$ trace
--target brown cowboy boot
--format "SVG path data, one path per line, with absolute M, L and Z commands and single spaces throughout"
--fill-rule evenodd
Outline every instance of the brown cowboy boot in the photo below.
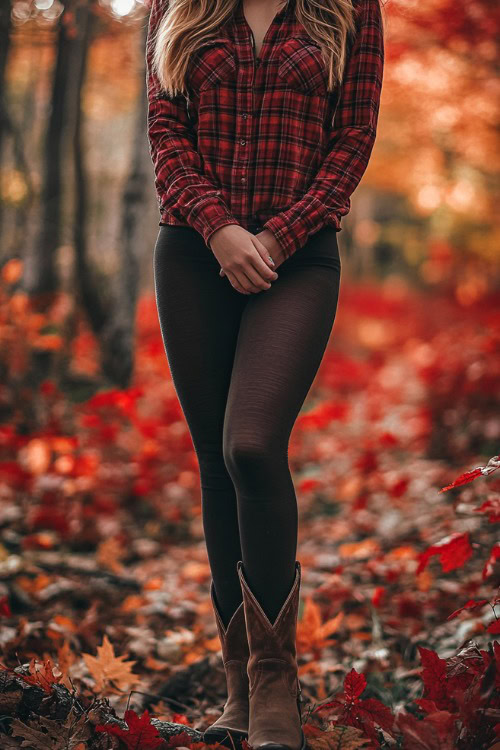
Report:
M 203 742 L 210 744 L 218 742 L 233 749 L 233 744 L 241 744 L 241 740 L 248 738 L 248 713 L 249 709 L 247 664 L 249 653 L 244 614 L 243 601 L 233 614 L 225 629 L 216 601 L 215 588 L 212 579 L 210 587 L 210 595 L 215 615 L 219 638 L 221 642 L 223 663 L 226 675 L 228 697 L 221 716 L 211 725 L 206 729 L 203 735 Z
M 300 686 L 296 653 L 296 625 L 298 613 L 301 572 L 300 562 L 296 560 L 294 583 L 274 623 L 270 622 L 245 579 L 242 561 L 238 561 L 237 568 L 242 588 L 245 619 L 250 653 L 247 668 L 249 679 L 249 730 L 248 743 L 256 750 L 306 750 L 306 741 L 301 724 Z

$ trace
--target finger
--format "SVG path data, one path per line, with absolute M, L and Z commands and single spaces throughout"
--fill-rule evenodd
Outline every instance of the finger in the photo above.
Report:
M 270 288 L 270 282 L 263 278 L 254 267 L 252 259 L 241 270 L 248 282 L 244 284 L 246 288 L 252 291 L 261 291 Z
M 243 288 L 238 281 L 236 277 L 232 272 L 228 271 L 227 270 L 226 274 L 229 281 L 233 287 L 234 288 L 239 292 L 245 294 L 250 294 L 250 292 Z
M 261 291 L 260 287 L 253 283 L 253 282 L 247 275 L 245 269 L 240 269 L 235 272 L 239 284 L 250 293 L 257 293 Z
M 255 237 L 251 238 L 255 240 L 254 245 L 258 251 L 255 257 L 254 267 L 263 278 L 270 281 L 275 280 L 277 276 L 274 266 L 275 266 L 275 260 L 271 256 L 269 250 Z

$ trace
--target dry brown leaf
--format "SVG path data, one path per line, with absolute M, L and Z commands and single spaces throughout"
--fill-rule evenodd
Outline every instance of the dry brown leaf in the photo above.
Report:
M 67 717 L 66 721 L 62 723 L 39 716 L 37 719 L 26 724 L 15 718 L 11 724 L 12 735 L 22 739 L 19 747 L 31 750 L 77 750 L 78 746 L 90 736 L 90 727 L 87 717 L 84 713 L 80 718 L 76 719 L 73 707 Z
M 312 750 L 356 750 L 367 746 L 365 745 L 371 741 L 367 738 L 362 736 L 362 731 L 354 727 L 336 726 L 331 730 L 323 732 L 321 736 L 307 739 L 308 747 Z

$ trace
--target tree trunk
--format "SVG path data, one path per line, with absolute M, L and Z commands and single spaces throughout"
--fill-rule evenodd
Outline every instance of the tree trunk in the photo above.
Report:
M 39 304 L 43 308 L 48 294 L 57 290 L 58 282 L 55 264 L 55 255 L 61 239 L 62 193 L 62 165 L 64 154 L 64 136 L 68 109 L 68 98 L 74 85 L 72 58 L 73 48 L 80 42 L 73 34 L 74 26 L 70 19 L 75 9 L 75 0 L 64 0 L 64 10 L 59 20 L 56 62 L 52 85 L 51 106 L 43 156 L 43 170 L 41 200 L 41 224 L 39 237 L 26 265 L 25 286 L 30 293 L 39 296 Z
M 133 374 L 134 354 L 135 315 L 140 279 L 140 261 L 143 256 L 144 242 L 144 207 L 147 201 L 150 161 L 147 140 L 147 123 L 146 72 L 144 67 L 141 71 L 142 86 L 137 106 L 131 167 L 125 186 L 122 201 L 121 235 L 120 246 L 122 253 L 120 268 L 115 281 L 116 308 L 113 316 L 109 318 L 103 339 L 103 354 L 102 365 L 105 372 L 113 381 L 123 387 L 128 385 Z M 141 40 L 141 49 L 145 49 L 147 28 L 145 24 Z
M 3 0 L 0 4 L 0 165 L 2 162 L 2 156 L 5 138 L 5 134 L 8 127 L 7 105 L 6 96 L 6 72 L 10 41 L 12 0 Z M 3 203 L 0 199 L 0 237 L 2 232 L 3 214 Z
M 93 331 L 99 336 L 106 322 L 109 313 L 92 270 L 88 257 L 87 227 L 89 222 L 88 209 L 88 183 L 85 165 L 84 118 L 82 106 L 82 93 L 87 68 L 88 54 L 95 16 L 92 10 L 94 4 L 93 0 L 90 4 L 80 5 L 77 9 L 76 19 L 78 31 L 74 60 L 75 85 L 72 94 L 71 109 L 73 113 L 74 129 L 72 129 L 73 139 L 74 195 L 74 236 L 75 258 L 75 285 Z

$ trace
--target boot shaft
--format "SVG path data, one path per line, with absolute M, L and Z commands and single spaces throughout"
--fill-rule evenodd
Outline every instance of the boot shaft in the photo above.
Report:
M 237 569 L 241 584 L 247 629 L 247 635 L 250 652 L 248 666 L 249 671 L 253 670 L 261 659 L 275 659 L 278 653 L 281 660 L 286 660 L 291 667 L 297 669 L 296 650 L 296 628 L 300 598 L 301 568 L 299 560 L 295 564 L 295 574 L 292 586 L 274 622 L 272 624 L 250 588 L 244 574 L 242 560 L 237 563 Z

